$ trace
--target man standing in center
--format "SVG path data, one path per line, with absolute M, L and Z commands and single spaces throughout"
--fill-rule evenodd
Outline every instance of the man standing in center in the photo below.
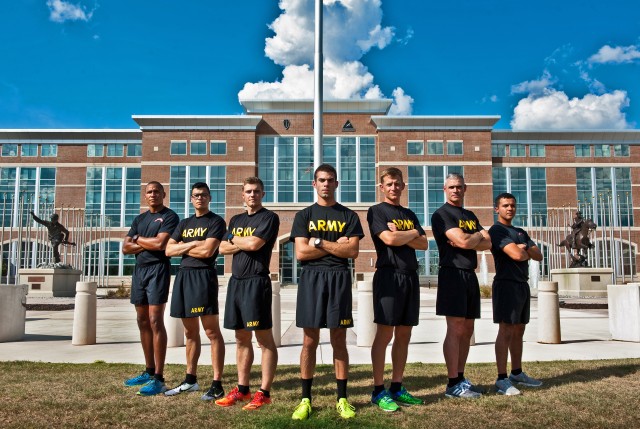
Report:
M 173 396 L 182 393 L 200 390 L 197 380 L 197 365 L 201 350 L 200 321 L 211 343 L 211 360 L 214 374 L 211 388 L 201 399 L 206 400 L 218 399 L 224 396 L 221 380 L 224 363 L 225 348 L 219 325 L 218 288 L 216 265 L 219 244 L 225 236 L 226 226 L 223 219 L 209 210 L 210 192 L 208 185 L 203 182 L 196 182 L 191 189 L 191 200 L 195 211 L 194 215 L 181 221 L 169 241 L 166 251 L 167 256 L 182 256 L 180 267 L 175 280 L 170 311 L 172 317 L 181 318 L 186 338 L 186 356 L 187 364 L 185 380 L 175 388 L 165 392 L 165 396 Z
M 360 221 L 356 213 L 336 202 L 335 193 L 338 186 L 337 173 L 332 165 L 322 164 L 315 170 L 312 185 L 316 190 L 318 202 L 297 213 L 294 219 L 290 239 L 295 241 L 296 258 L 302 263 L 302 271 L 299 279 L 296 312 L 296 326 L 304 329 L 304 337 L 300 360 L 302 392 L 302 399 L 292 415 L 293 420 L 306 420 L 311 413 L 311 390 L 316 364 L 316 351 L 319 344 L 320 328 L 329 328 L 337 387 L 337 410 L 342 418 L 351 418 L 355 416 L 355 408 L 347 402 L 347 386 L 349 359 L 346 343 L 346 329 L 353 327 L 352 308 L 352 283 L 348 260 L 357 258 L 359 251 L 359 241 L 364 235 Z
M 246 410 L 254 410 L 271 403 L 270 392 L 277 364 L 277 350 L 272 331 L 272 291 L 269 267 L 273 248 L 277 238 L 280 224 L 278 215 L 262 206 L 262 200 L 265 194 L 262 180 L 257 177 L 250 177 L 244 180 L 242 187 L 242 197 L 248 211 L 232 217 L 229 223 L 227 239 L 220 244 L 220 252 L 225 255 L 233 255 L 232 274 L 228 285 L 223 328 L 235 330 L 237 357 L 238 385 L 225 397 L 214 402 L 219 406 L 228 407 L 251 398 L 249 382 L 250 372 L 254 357 L 252 341 L 252 330 L 262 351 L 261 365 L 262 369 L 262 378 L 261 387 L 255 394 L 254 399 L 242 408 Z
M 377 325 L 376 334 L 371 351 L 374 386 L 371 401 L 384 411 L 393 412 L 399 408 L 398 404 L 407 405 L 423 405 L 423 401 L 410 394 L 402 384 L 412 329 L 419 321 L 420 297 L 418 269 L 416 250 L 427 250 L 428 242 L 425 233 L 413 211 L 400 205 L 401 194 L 405 187 L 401 170 L 391 167 L 381 172 L 379 187 L 384 196 L 384 202 L 373 206 L 368 211 L 367 220 L 377 254 L 376 269 L 373 280 L 373 293 L 374 321 Z M 390 388 L 386 390 L 384 384 L 384 369 L 386 348 L 393 337 L 392 355 L 392 376 Z
M 445 392 L 445 397 L 477 398 L 481 396 L 482 389 L 472 384 L 464 375 L 475 319 L 480 318 L 480 294 L 478 281 L 475 272 L 477 265 L 477 251 L 488 250 L 491 246 L 491 240 L 487 232 L 483 229 L 474 213 L 463 208 L 464 198 L 467 187 L 461 174 L 451 173 L 446 177 L 444 187 L 446 202 L 432 216 L 431 223 L 433 232 L 439 251 L 439 265 L 436 307 L 436 314 L 446 316 L 447 331 L 443 346 L 443 351 L 448 373 L 448 382 Z

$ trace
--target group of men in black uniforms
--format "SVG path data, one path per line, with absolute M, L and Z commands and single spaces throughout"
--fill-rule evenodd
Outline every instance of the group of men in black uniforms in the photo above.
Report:
M 191 198 L 196 214 L 179 222 L 176 214 L 163 205 L 164 189 L 159 182 L 149 182 L 144 191 L 149 210 L 136 218 L 124 242 L 123 253 L 137 255 L 132 284 L 131 302 L 135 305 L 147 369 L 141 374 L 125 381 L 126 386 L 142 386 L 137 394 L 170 396 L 199 390 L 196 371 L 201 348 L 199 320 L 210 340 L 214 382 L 202 398 L 225 408 L 245 401 L 244 410 L 254 410 L 271 403 L 270 389 L 274 378 L 278 357 L 272 331 L 270 261 L 280 225 L 278 215 L 263 207 L 264 185 L 258 177 L 249 177 L 242 184 L 242 198 L 248 210 L 231 218 L 227 227 L 223 219 L 209 210 L 210 194 L 207 184 L 200 182 L 192 185 Z M 498 372 L 496 391 L 510 396 L 521 393 L 512 383 L 538 386 L 542 383 L 521 371 L 522 338 L 529 316 L 528 259 L 542 260 L 539 250 L 524 231 L 511 225 L 517 206 L 512 194 L 500 194 L 494 203 L 498 221 L 487 233 L 472 212 L 463 208 L 465 185 L 463 176 L 450 174 L 443 185 L 447 202 L 432 215 L 431 225 L 440 256 L 436 314 L 446 316 L 447 332 L 443 347 L 449 380 L 444 394 L 448 397 L 476 398 L 484 392 L 463 375 L 475 319 L 480 317 L 480 294 L 476 275 L 477 251 L 491 249 L 497 266 L 493 289 L 494 322 L 500 325 L 495 347 Z M 302 265 L 297 291 L 296 326 L 303 329 L 303 342 L 300 356 L 301 400 L 292 413 L 293 420 L 307 420 L 312 413 L 312 388 L 321 328 L 328 328 L 333 354 L 337 396 L 336 410 L 343 419 L 355 417 L 355 408 L 348 402 L 347 389 L 349 362 L 346 338 L 347 328 L 353 327 L 352 288 L 349 260 L 357 258 L 364 231 L 356 213 L 336 201 L 337 171 L 325 163 L 315 170 L 313 183 L 318 201 L 296 214 L 289 239 L 295 242 L 296 257 Z M 388 413 L 405 406 L 424 404 L 422 400 L 410 394 L 402 383 L 412 329 L 419 322 L 420 296 L 416 250 L 427 250 L 428 239 L 415 213 L 399 204 L 405 187 L 401 170 L 390 167 L 381 173 L 379 187 L 384 200 L 368 209 L 367 220 L 377 256 L 373 287 L 374 322 L 378 325 L 371 352 L 374 388 L 371 402 Z M 163 370 L 167 340 L 162 315 L 169 292 L 170 270 L 169 257 L 182 256 L 171 299 L 171 317 L 182 318 L 186 339 L 187 368 L 184 381 L 169 391 L 164 383 Z M 215 263 L 218 254 L 233 255 L 232 274 L 228 285 L 223 327 L 236 331 L 238 384 L 225 396 L 221 381 L 224 362 L 224 344 L 219 327 L 218 286 Z M 252 331 L 262 352 L 262 378 L 260 388 L 252 397 L 248 380 L 253 359 Z M 384 372 L 386 348 L 393 338 L 390 388 L 385 389 Z M 512 364 L 511 375 L 505 374 L 509 352 Z

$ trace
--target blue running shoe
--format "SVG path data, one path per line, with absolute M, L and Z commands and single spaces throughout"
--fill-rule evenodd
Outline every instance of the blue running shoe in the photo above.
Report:
M 128 387 L 134 386 L 143 385 L 147 384 L 153 377 L 150 375 L 145 371 L 146 372 L 143 372 L 139 375 L 126 380 L 125 380 L 123 384 Z
M 160 394 L 166 392 L 167 388 L 164 382 L 162 382 L 154 378 L 142 387 L 137 393 L 138 395 L 145 396 L 152 396 Z

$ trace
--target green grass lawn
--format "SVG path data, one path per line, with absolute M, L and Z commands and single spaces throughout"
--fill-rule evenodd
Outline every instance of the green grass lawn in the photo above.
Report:
M 527 363 L 525 369 L 531 375 L 544 380 L 542 388 L 522 388 L 523 395 L 515 397 L 505 397 L 491 392 L 478 400 L 445 399 L 443 393 L 446 380 L 444 365 L 424 364 L 411 364 L 407 366 L 404 384 L 412 393 L 426 400 L 425 406 L 407 407 L 396 413 L 385 413 L 370 404 L 371 369 L 369 365 L 352 365 L 349 383 L 350 402 L 357 407 L 357 418 L 348 421 L 340 419 L 335 410 L 335 382 L 332 367 L 319 365 L 313 387 L 314 415 L 305 423 L 290 420 L 291 413 L 299 401 L 299 368 L 295 366 L 279 366 L 272 392 L 273 404 L 263 409 L 247 413 L 237 406 L 224 409 L 200 400 L 200 393 L 186 394 L 175 397 L 140 397 L 134 394 L 138 389 L 123 387 L 122 380 L 140 371 L 140 366 L 125 364 L 56 364 L 25 362 L 0 362 L 0 428 L 104 427 L 159 428 L 263 428 L 308 427 L 399 428 L 638 428 L 640 420 L 640 359 L 621 360 L 538 362 Z M 496 376 L 494 364 L 473 364 L 468 367 L 466 375 L 476 383 L 491 389 Z M 174 387 L 183 379 L 185 366 L 168 365 L 165 375 L 168 387 Z M 223 382 L 226 392 L 233 388 L 236 378 L 235 367 L 227 365 Z M 211 368 L 200 366 L 199 373 L 201 387 L 206 390 L 210 384 Z M 259 381 L 259 366 L 252 370 L 252 393 Z

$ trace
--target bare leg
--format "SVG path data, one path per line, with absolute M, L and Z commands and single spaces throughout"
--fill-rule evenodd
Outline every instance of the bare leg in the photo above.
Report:
M 500 323 L 495 345 L 496 362 L 498 374 L 507 374 L 507 365 L 509 349 L 514 333 L 514 325 L 505 323 Z
M 320 330 L 315 328 L 303 328 L 304 333 L 303 344 L 300 357 L 300 361 L 301 379 L 308 379 L 313 378 L 315 372 L 316 362 L 316 352 L 319 342 Z
M 182 318 L 186 339 L 186 356 L 187 366 L 186 371 L 188 374 L 197 375 L 197 365 L 201 351 L 201 340 L 200 338 L 198 318 L 194 317 L 195 318 Z
M 220 330 L 219 321 L 219 315 L 202 315 L 201 319 L 205 332 L 211 343 L 211 358 L 213 370 L 213 380 L 221 380 L 224 366 L 225 348 L 224 341 Z
M 153 335 L 153 352 L 155 364 L 155 372 L 158 374 L 163 374 L 167 347 L 167 335 L 164 323 L 164 316 L 165 304 L 159 305 L 149 305 L 149 316 L 150 324 Z
M 509 345 L 509 349 L 511 356 L 511 363 L 512 369 L 522 369 L 523 340 L 523 336 L 525 331 L 526 324 L 517 324 L 513 326 L 513 334 L 510 341 Z M 505 368 L 506 371 L 506 365 Z
M 343 380 L 348 378 L 349 362 L 349 358 L 346 343 L 346 328 L 335 328 L 330 330 L 330 335 L 333 352 L 333 357 L 336 379 Z
M 376 334 L 371 349 L 371 356 L 373 375 L 373 382 L 374 386 L 384 385 L 384 369 L 386 353 L 386 349 L 392 338 L 394 331 L 394 327 L 392 326 L 377 324 Z
M 459 372 L 463 372 L 469 349 L 469 343 L 473 330 L 474 320 L 460 317 L 454 317 L 446 316 L 447 327 L 447 331 L 443 346 L 443 351 L 449 378 L 456 378 Z
M 236 354 L 238 380 L 238 384 L 241 385 L 249 386 L 250 380 L 250 371 L 254 358 L 254 354 L 252 344 L 252 333 L 243 329 L 239 329 L 235 331 L 237 353 Z
M 135 305 L 136 310 L 138 329 L 139 327 L 141 344 L 145 359 L 145 364 L 147 368 L 155 368 L 153 337 L 154 337 L 149 318 L 149 305 Z
M 392 348 L 392 382 L 402 382 L 408 354 L 408 349 L 411 337 L 412 330 L 412 326 L 396 326 L 394 340 Z
M 267 391 L 271 390 L 271 386 L 274 378 L 277 364 L 278 356 L 277 348 L 273 336 L 272 328 L 267 330 L 263 330 L 255 331 L 256 338 L 262 351 L 261 365 L 262 373 L 261 388 Z
M 470 346 L 470 341 L 474 331 L 474 319 L 464 319 L 464 328 L 462 337 L 460 339 L 459 353 L 458 366 L 458 372 L 464 372 L 469 352 Z

